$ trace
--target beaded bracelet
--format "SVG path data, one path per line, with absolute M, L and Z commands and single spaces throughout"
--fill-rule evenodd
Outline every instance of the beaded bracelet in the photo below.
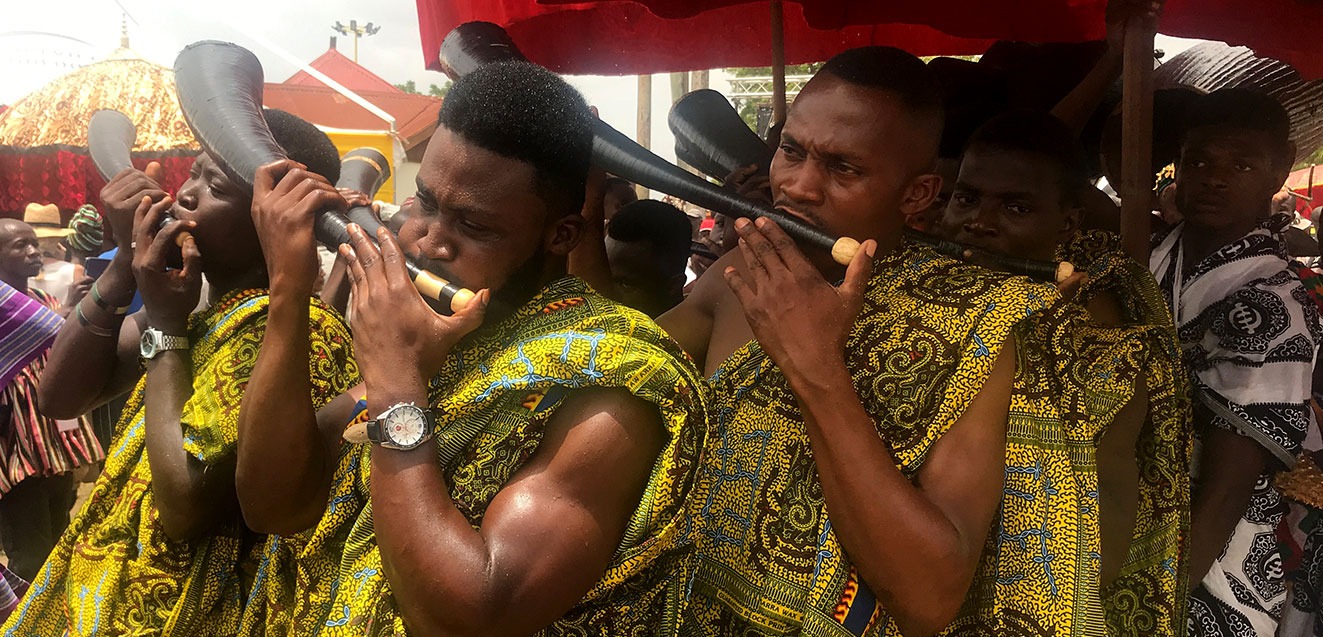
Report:
M 126 314 L 131 305 L 122 306 L 114 306 L 105 301 L 99 292 L 95 283 L 90 287 L 90 296 L 93 302 L 101 309 L 113 314 L 118 315 Z
M 96 336 L 109 338 L 115 336 L 115 331 L 104 327 L 93 324 L 84 314 L 80 304 L 75 306 L 75 314 L 79 324 L 92 334 Z

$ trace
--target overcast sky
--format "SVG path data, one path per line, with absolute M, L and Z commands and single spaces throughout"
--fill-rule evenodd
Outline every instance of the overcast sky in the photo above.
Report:
M 204 3 L 193 0 L 0 0 L 4 8 L 0 39 L 0 104 L 9 103 L 80 65 L 102 59 L 119 45 L 121 17 L 127 12 L 131 48 L 147 59 L 169 67 L 182 46 L 198 40 L 215 39 L 237 42 L 255 52 L 264 65 L 267 81 L 280 82 L 298 70 L 258 42 L 262 39 L 273 41 L 298 60 L 311 61 L 327 49 L 334 22 L 371 22 L 381 27 L 380 33 L 360 40 L 358 62 L 394 84 L 413 79 L 420 90 L 446 81 L 442 74 L 425 70 L 417 23 L 415 0 L 224 0 Z M 633 137 L 636 129 L 637 80 L 633 77 L 578 76 L 569 78 L 607 122 Z M 654 76 L 652 146 L 662 155 L 673 160 L 673 140 L 664 122 L 671 100 L 669 80 L 664 75 Z M 1189 46 L 1189 42 L 1160 37 L 1159 45 L 1171 55 Z M 727 91 L 724 75 L 716 71 L 711 80 L 712 89 Z M 352 56 L 352 40 L 339 35 L 339 51 Z M 219 19 L 214 9 L 223 11 L 226 19 Z

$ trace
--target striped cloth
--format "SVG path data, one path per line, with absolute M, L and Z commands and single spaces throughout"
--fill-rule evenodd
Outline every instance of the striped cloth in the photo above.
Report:
M 32 476 L 58 475 L 88 464 L 99 462 L 104 458 L 104 451 L 95 436 L 89 420 L 85 416 L 69 422 L 58 422 L 42 414 L 37 405 L 37 388 L 44 370 L 46 349 L 42 348 L 24 367 L 19 368 L 6 385 L 0 388 L 0 497 L 21 481 Z M 59 303 L 54 297 L 32 287 L 28 293 L 46 310 L 58 309 Z
M 4 621 L 17 606 L 19 600 L 29 588 L 29 583 L 5 567 L 0 565 L 0 621 Z
M 18 374 L 34 360 L 43 354 L 53 341 L 63 322 L 61 317 L 38 301 L 0 281 L 0 391 L 8 386 Z

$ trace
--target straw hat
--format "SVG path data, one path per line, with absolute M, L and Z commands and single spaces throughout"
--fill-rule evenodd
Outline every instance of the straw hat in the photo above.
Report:
M 59 209 L 55 204 L 48 204 L 28 203 L 22 220 L 33 228 L 38 238 L 62 238 L 71 234 L 75 231 L 63 226 Z

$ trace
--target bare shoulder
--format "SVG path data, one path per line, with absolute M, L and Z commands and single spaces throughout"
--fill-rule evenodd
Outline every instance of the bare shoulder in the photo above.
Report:
M 575 390 L 569 394 L 547 423 L 543 439 L 529 462 L 517 472 L 510 484 L 525 493 L 550 491 L 561 497 L 569 498 L 589 508 L 601 508 L 609 511 L 628 510 L 646 483 L 653 463 L 665 444 L 666 435 L 660 414 L 656 407 L 622 389 L 591 388 Z
M 732 251 L 719 258 L 698 280 L 689 296 L 676 307 L 656 319 L 658 324 L 696 361 L 706 360 L 713 331 L 716 313 L 724 297 L 731 293 L 722 273 L 726 267 L 733 264 L 740 267 L 736 252 Z

